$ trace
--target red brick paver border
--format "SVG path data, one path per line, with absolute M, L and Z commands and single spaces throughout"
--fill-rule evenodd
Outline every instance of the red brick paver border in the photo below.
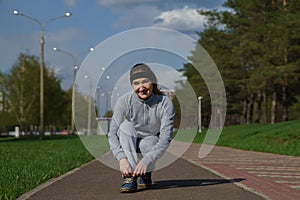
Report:
M 204 158 L 200 159 L 198 155 L 201 145 L 199 144 L 192 144 L 182 157 L 191 162 L 207 169 L 225 178 L 232 179 L 245 179 L 236 185 L 238 185 L 246 189 L 254 190 L 254 192 L 263 196 L 267 199 L 278 200 L 289 199 L 293 199 L 297 200 L 300 199 L 300 157 L 296 157 L 266 153 L 247 151 L 225 147 L 215 146 L 211 152 Z M 180 141 L 175 143 L 180 146 Z

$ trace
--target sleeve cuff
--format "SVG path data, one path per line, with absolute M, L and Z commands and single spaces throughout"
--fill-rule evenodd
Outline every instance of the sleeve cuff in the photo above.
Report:
M 125 153 L 121 151 L 122 152 L 117 153 L 115 156 L 116 160 L 119 161 L 123 158 L 127 157 L 126 156 Z
M 144 156 L 141 160 L 140 162 L 144 163 L 147 167 L 150 163 L 151 161 L 151 159 L 149 157 Z

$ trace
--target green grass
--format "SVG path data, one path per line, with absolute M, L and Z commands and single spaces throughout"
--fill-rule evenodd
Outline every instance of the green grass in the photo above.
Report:
M 232 126 L 224 128 L 218 141 L 216 145 L 222 146 L 226 146 L 234 148 L 248 150 L 266 152 L 272 153 L 289 155 L 296 156 L 300 156 L 300 121 L 298 120 L 296 121 L 292 121 L 274 124 L 275 125 L 266 124 L 242 125 Z M 205 133 L 199 134 L 195 137 L 194 142 L 198 143 L 202 143 L 205 135 Z
M 93 159 L 93 158 L 85 148 L 77 136 L 50 136 L 41 141 L 36 138 L 17 139 L 13 138 L 0 138 L 0 158 L 1 162 L 0 167 L 0 200 L 13 199 L 34 188 L 44 182 L 52 178 L 63 174 Z
M 52 178 L 63 174 L 93 159 L 87 149 L 96 157 L 101 155 L 109 150 L 108 144 L 104 136 L 86 137 L 82 136 L 80 141 L 79 136 L 50 136 L 41 141 L 36 138 L 14 139 L 16 138 L 0 138 L 0 200 L 14 199 L 44 182 Z M 300 120 L 270 125 L 265 125 L 261 124 L 233 126 L 224 128 L 218 141 L 217 145 L 249 150 L 297 156 L 300 156 Z M 195 130 L 189 132 L 188 130 L 180 130 L 175 138 L 177 140 L 191 142 L 202 143 L 205 136 L 205 131 L 195 135 Z

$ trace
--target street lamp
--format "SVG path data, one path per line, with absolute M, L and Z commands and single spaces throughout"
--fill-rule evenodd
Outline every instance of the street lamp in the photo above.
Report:
M 78 68 L 76 58 L 73 54 L 64 50 L 54 47 L 53 50 L 59 52 L 60 52 L 67 55 L 71 57 L 73 61 L 73 78 L 72 89 L 73 87 L 72 96 L 72 102 L 75 106 L 75 94 L 74 96 L 75 85 L 74 85 L 75 83 L 77 70 Z M 71 129 L 73 134 L 75 130 L 74 116 L 73 118 L 74 114 L 74 110 L 72 105 L 71 122 Z M 95 48 L 91 47 L 89 48 L 89 52 L 91 52 L 95 50 L 93 49 Z
M 202 116 L 201 111 L 201 99 L 204 97 L 200 96 L 198 98 L 198 129 L 200 134 L 202 130 L 202 119 L 201 114 Z
M 97 85 L 97 89 L 96 92 L 97 90 L 96 96 L 97 94 L 96 99 L 97 116 L 99 118 L 101 118 L 100 107 L 100 88 L 102 87 L 98 86 Z
M 63 53 L 70 56 L 72 58 L 73 62 L 73 85 L 74 85 L 76 77 L 76 73 L 78 68 L 77 63 L 76 57 L 71 53 L 61 49 L 54 47 L 53 50 L 56 51 Z M 93 46 L 92 48 L 91 46 L 89 49 L 89 52 L 93 52 L 94 50 Z
M 67 55 L 71 57 L 73 61 L 73 80 L 72 87 L 74 90 L 74 85 L 76 77 L 76 73 L 77 67 L 78 69 L 76 62 L 77 64 L 75 56 L 71 53 L 68 52 L 55 47 L 52 49 L 55 51 L 57 51 Z M 75 129 L 74 119 L 73 116 L 74 116 L 73 107 L 71 109 L 71 128 L 72 134 L 74 133 Z M 74 91 L 72 91 L 72 102 L 74 102 L 75 96 L 73 94 Z
M 69 12 L 64 13 L 64 15 L 52 18 L 43 23 L 36 19 L 30 16 L 20 12 L 18 10 L 14 10 L 13 13 L 13 14 L 18 16 L 22 16 L 31 20 L 37 23 L 40 27 L 40 137 L 42 140 L 44 133 L 44 46 L 45 42 L 44 35 L 46 25 L 51 22 L 58 19 L 66 17 L 70 17 L 72 14 Z
M 95 49 L 92 47 L 90 47 L 89 50 L 91 52 L 93 52 Z
M 111 94 L 111 91 L 107 91 L 109 92 L 105 92 L 107 93 L 106 96 L 106 113 L 105 113 L 106 115 L 108 111 L 109 99 L 108 99 Z M 108 80 L 110 79 L 110 76 L 108 75 L 107 74 L 105 78 Z M 102 92 L 101 96 L 105 96 L 104 92 L 103 94 Z
M 77 67 L 78 69 L 77 64 L 77 62 L 75 56 L 73 54 L 58 48 L 54 47 L 53 50 L 56 51 L 57 51 L 70 56 L 72 58 L 73 62 L 73 84 L 75 83 L 76 73 Z
M 88 134 L 91 133 L 91 118 L 92 112 L 91 114 L 92 109 L 91 111 L 92 107 L 91 109 L 92 103 L 92 86 L 91 77 L 87 75 L 84 75 L 84 78 L 89 80 L 89 88 L 88 103 L 88 122 L 87 124 Z
M 111 91 L 107 91 L 107 92 L 101 94 L 102 97 L 106 96 L 106 113 L 103 114 L 108 114 L 109 108 L 109 98 L 111 95 Z

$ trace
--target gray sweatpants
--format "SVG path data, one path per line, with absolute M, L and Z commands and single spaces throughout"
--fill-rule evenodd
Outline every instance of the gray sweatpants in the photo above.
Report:
M 152 147 L 158 142 L 159 137 L 150 135 L 142 138 L 138 137 L 136 130 L 130 122 L 126 120 L 124 120 L 120 126 L 118 133 L 119 140 L 123 150 L 131 166 L 133 171 L 135 167 L 143 155 L 144 155 L 148 152 L 151 151 Z M 149 163 L 147 167 L 147 171 L 150 172 L 154 171 L 155 167 L 155 163 Z

